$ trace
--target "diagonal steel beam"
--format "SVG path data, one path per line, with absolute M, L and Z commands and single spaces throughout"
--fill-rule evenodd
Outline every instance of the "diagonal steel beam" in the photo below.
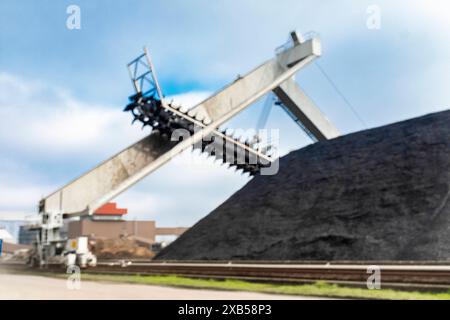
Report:
M 95 210 L 121 193 L 167 162 L 175 156 L 211 134 L 224 123 L 266 94 L 281 85 L 298 71 L 321 54 L 320 41 L 315 38 L 305 42 L 296 44 L 237 80 L 195 107 L 189 112 L 190 116 L 202 121 L 207 125 L 203 129 L 179 143 L 169 142 L 157 134 L 152 134 L 114 156 L 70 183 L 43 199 L 40 204 L 40 212 L 62 213 L 68 215 L 92 214 Z
M 273 91 L 280 100 L 288 113 L 300 126 L 311 134 L 319 141 L 334 138 L 340 135 L 339 131 L 334 126 L 321 111 L 302 90 L 292 78 L 287 80 L 275 89 Z

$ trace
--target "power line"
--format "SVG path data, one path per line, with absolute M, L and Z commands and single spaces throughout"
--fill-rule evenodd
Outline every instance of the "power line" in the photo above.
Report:
M 325 71 L 319 64 L 318 62 L 315 62 L 315 64 L 319 70 L 324 76 L 334 89 L 347 105 L 355 116 L 360 121 L 363 126 L 363 127 L 367 129 L 367 126 L 365 122 L 361 117 L 353 106 L 349 101 L 339 89 L 335 83 Z

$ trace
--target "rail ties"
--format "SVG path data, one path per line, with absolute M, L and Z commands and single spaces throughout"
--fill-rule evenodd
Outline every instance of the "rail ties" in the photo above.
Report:
M 314 281 L 320 280 L 331 281 L 365 282 L 369 276 L 368 269 L 369 265 L 318 265 L 242 264 L 190 263 L 131 263 L 124 266 L 109 263 L 101 264 L 94 269 L 90 269 L 89 272 L 102 272 L 152 274 L 168 274 L 197 277 L 246 279 L 291 282 Z M 401 283 L 450 285 L 450 266 L 440 265 L 379 265 L 383 283 Z

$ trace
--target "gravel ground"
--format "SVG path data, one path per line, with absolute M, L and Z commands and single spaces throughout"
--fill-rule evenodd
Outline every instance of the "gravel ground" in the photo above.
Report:
M 205 300 L 264 300 L 293 299 L 302 299 L 313 300 L 318 298 L 245 292 L 226 291 L 191 289 L 133 284 L 124 284 L 101 282 L 81 281 L 81 286 L 79 290 L 68 290 L 66 280 L 34 275 L 0 274 L 0 299 L 61 299 L 66 300 L 89 299 L 138 299 L 161 300 L 180 300 L 184 299 Z

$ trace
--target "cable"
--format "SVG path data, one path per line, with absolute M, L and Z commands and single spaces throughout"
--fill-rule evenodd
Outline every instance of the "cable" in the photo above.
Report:
M 353 106 L 340 90 L 334 82 L 321 66 L 320 66 L 318 62 L 316 60 L 315 64 L 319 70 L 324 76 L 328 81 L 334 89 L 347 105 L 356 117 L 361 123 L 366 130 L 367 126 L 365 122 L 361 117 Z
M 266 98 L 256 125 L 256 130 L 259 130 L 264 128 L 266 124 L 268 119 L 275 99 L 274 98 L 272 93 L 269 93 Z

